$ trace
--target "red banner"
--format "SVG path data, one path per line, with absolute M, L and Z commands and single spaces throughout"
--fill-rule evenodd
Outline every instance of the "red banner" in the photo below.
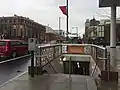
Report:
M 59 6 L 59 7 L 64 15 L 67 15 L 67 7 L 65 6 Z

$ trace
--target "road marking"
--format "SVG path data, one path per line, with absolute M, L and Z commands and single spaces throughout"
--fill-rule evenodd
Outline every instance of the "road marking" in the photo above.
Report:
M 11 61 L 12 61 L 23 58 L 30 56 L 30 54 L 28 55 L 26 55 L 14 58 L 3 61 L 0 62 L 0 64 L 5 63 Z
M 0 88 L 4 86 L 17 78 L 27 73 L 29 71 L 26 71 L 22 73 L 9 80 L 4 83 L 0 85 Z

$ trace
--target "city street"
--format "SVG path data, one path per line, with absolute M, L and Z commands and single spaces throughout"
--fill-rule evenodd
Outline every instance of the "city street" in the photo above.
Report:
M 19 59 L 7 62 L 3 63 L 0 63 L 0 85 L 15 77 L 20 74 L 26 71 L 27 71 L 28 65 L 30 65 L 30 58 L 28 57 L 25 58 L 23 59 L 24 58 L 20 59 Z
M 23 58 L 14 60 L 8 59 L 10 60 L 1 60 L 0 65 L 0 85 L 15 77 L 18 75 L 19 75 L 24 72 L 27 71 L 29 70 L 27 70 L 29 65 L 30 65 L 30 58 L 29 57 L 25 57 L 27 58 Z M 40 46 L 48 46 L 51 44 L 40 44 L 42 45 L 37 45 Z

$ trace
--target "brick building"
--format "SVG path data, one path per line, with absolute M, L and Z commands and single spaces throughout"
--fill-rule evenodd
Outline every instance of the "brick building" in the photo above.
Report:
M 3 34 L 7 35 L 6 36 L 6 38 L 11 39 L 23 39 L 27 40 L 28 38 L 35 37 L 37 38 L 39 42 L 43 42 L 45 39 L 45 30 L 46 30 L 45 26 L 33 21 L 33 20 L 30 19 L 25 17 L 14 15 L 15 16 L 7 17 L 0 17 L 0 36 Z

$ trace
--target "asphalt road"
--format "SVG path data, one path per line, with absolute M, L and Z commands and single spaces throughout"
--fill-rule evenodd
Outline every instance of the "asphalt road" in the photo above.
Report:
M 0 85 L 1 85 L 11 79 L 24 72 L 28 70 L 28 66 L 30 65 L 30 58 L 27 57 L 27 58 L 22 59 L 24 58 L 16 60 L 3 63 L 0 63 Z M 48 46 L 51 44 L 41 44 L 38 46 Z
M 24 58 L 16 60 L 3 63 L 0 63 L 0 85 L 4 83 L 18 75 L 28 70 L 28 65 L 30 65 L 30 58 L 28 57 L 26 58 L 22 59 Z

